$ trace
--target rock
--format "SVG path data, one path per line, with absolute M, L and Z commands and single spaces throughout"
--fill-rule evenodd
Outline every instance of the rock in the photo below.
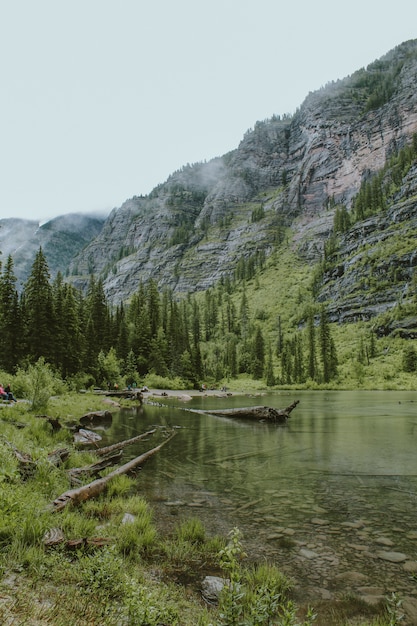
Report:
M 123 517 L 121 522 L 124 526 L 124 524 L 129 524 L 134 523 L 135 519 L 135 517 L 134 515 L 127 512 L 126 512 Z
M 229 583 L 229 580 L 221 577 L 213 576 L 206 576 L 202 582 L 201 591 L 203 598 L 208 602 L 214 604 L 218 603 L 220 594 L 225 585 Z
M 308 559 L 314 559 L 320 556 L 315 552 L 306 548 L 302 548 L 299 553 L 300 555 L 301 556 Z
M 95 443 L 101 441 L 102 437 L 99 434 L 89 430 L 81 428 L 74 434 L 74 441 L 79 444 L 83 444 L 85 445 Z
M 344 522 L 340 525 L 347 528 L 355 529 L 358 529 L 363 528 L 364 524 L 364 522 L 360 520 L 353 522 Z
M 310 520 L 312 524 L 324 526 L 324 525 L 328 525 L 331 523 L 327 520 L 326 520 L 319 518 L 314 518 Z
M 417 531 L 412 531 L 408 533 L 407 534 L 406 536 L 408 539 L 417 540 Z
M 394 563 L 399 563 L 404 561 L 408 558 L 405 554 L 397 552 L 389 552 L 381 551 L 377 553 L 377 557 L 383 560 L 388 561 Z
M 360 597 L 365 603 L 371 606 L 375 606 L 386 601 L 386 599 L 384 595 L 364 595 Z
M 334 578 L 338 581 L 342 581 L 349 584 L 358 585 L 362 584 L 368 580 L 368 576 L 359 572 L 355 571 L 347 571 L 336 575 Z
M 187 402 L 192 400 L 192 397 L 189 395 L 187 394 L 183 394 L 179 396 L 178 395 L 178 399 L 183 402 Z
M 407 623 L 411 626 L 417 626 L 417 599 L 409 596 L 403 598 L 402 604 L 402 608 L 407 616 Z
M 375 542 L 379 544 L 384 545 L 388 547 L 392 547 L 394 544 L 395 543 L 391 540 L 387 538 L 383 537 L 379 537 L 375 539 Z
M 403 569 L 408 572 L 412 573 L 416 573 L 417 571 L 417 561 L 406 561 L 403 565 Z

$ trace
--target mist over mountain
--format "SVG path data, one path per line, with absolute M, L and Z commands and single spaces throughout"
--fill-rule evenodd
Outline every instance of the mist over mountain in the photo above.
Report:
M 41 246 L 46 257 L 52 278 L 56 276 L 58 272 L 65 274 L 72 259 L 94 238 L 98 235 L 105 221 L 104 217 L 73 213 L 57 217 L 41 225 L 36 221 L 11 218 L 7 219 L 0 219 L 0 250 L 2 254 L 0 259 L 4 262 L 10 254 L 14 262 L 14 272 L 18 280 L 18 286 L 25 282 L 30 272 L 36 254 Z
M 270 119 L 256 122 L 233 151 L 206 162 L 185 165 L 146 196 L 135 196 L 116 209 L 104 221 L 78 216 L 64 216 L 39 227 L 33 222 L 0 220 L 0 248 L 5 256 L 12 252 L 21 281 L 26 276 L 37 248 L 42 244 L 53 275 L 60 269 L 78 288 L 85 289 L 92 274 L 102 279 L 106 295 L 112 303 L 128 302 L 140 283 L 153 278 L 161 289 L 168 288 L 178 295 L 204 290 L 227 278 L 233 278 L 238 267 L 278 253 L 283 241 L 290 241 L 300 260 L 308 266 L 321 266 L 315 286 L 317 302 L 329 301 L 334 322 L 366 319 L 392 307 L 410 288 L 417 258 L 410 247 L 401 250 L 401 239 L 416 228 L 417 168 L 414 164 L 395 174 L 395 157 L 411 144 L 417 129 L 417 39 L 401 44 L 365 68 L 309 94 L 293 116 L 274 116 Z M 371 212 L 372 198 L 368 198 L 370 209 L 359 215 L 355 202 L 365 183 L 373 180 L 385 167 L 384 210 Z M 335 215 L 342 210 L 349 214 L 350 226 L 342 232 L 335 232 Z M 392 280 L 377 292 L 375 287 L 380 265 Z M 10 230 L 20 234 L 9 241 Z M 337 234 L 337 245 L 329 246 Z

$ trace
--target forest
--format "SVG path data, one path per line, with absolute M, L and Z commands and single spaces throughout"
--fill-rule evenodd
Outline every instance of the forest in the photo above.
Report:
M 325 308 L 321 307 L 316 325 L 312 308 L 306 320 L 305 331 L 289 339 L 284 339 L 278 318 L 275 338 L 266 337 L 259 320 L 254 322 L 246 291 L 242 289 L 239 306 L 235 304 L 236 287 L 230 282 L 222 281 L 217 287 L 197 295 L 191 295 L 178 302 L 168 290 L 160 293 L 154 280 L 140 285 L 128 304 L 111 307 L 107 301 L 101 280 L 91 276 L 89 287 L 85 296 L 64 280 L 60 273 L 52 283 L 44 252 L 39 248 L 29 278 L 18 295 L 12 257 L 8 257 L 0 276 L 0 330 L 3 348 L 0 355 L 0 368 L 11 375 L 19 368 L 34 364 L 42 357 L 64 380 L 72 381 L 74 388 L 137 383 L 150 373 L 196 388 L 204 381 L 213 384 L 245 373 L 255 379 L 264 379 L 267 386 L 305 380 L 330 381 L 337 374 L 337 357 Z

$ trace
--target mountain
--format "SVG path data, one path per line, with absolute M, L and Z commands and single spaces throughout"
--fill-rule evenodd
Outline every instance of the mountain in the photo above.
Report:
M 52 278 L 59 272 L 65 275 L 71 260 L 93 239 L 99 235 L 105 221 L 104 217 L 90 216 L 82 214 L 68 214 L 51 220 L 41 225 L 36 221 L 11 218 L 7 219 L 0 219 L 0 247 L 3 263 L 10 254 L 14 262 L 14 272 L 18 280 L 18 284 L 24 283 L 29 275 L 36 254 L 41 246 L 46 257 Z
M 111 213 L 99 233 L 70 263 L 71 281 L 84 289 L 92 272 L 103 278 L 106 295 L 114 303 L 128 300 L 140 282 L 153 278 L 161 288 L 168 287 L 179 295 L 206 289 L 225 276 L 233 276 L 239 264 L 256 263 L 278 249 L 284 238 L 290 241 L 299 258 L 310 267 L 322 263 L 328 243 L 334 239 L 334 218 L 341 208 L 348 212 L 353 223 L 349 232 L 339 233 L 332 262 L 327 250 L 327 267 L 321 269 L 315 292 L 317 301 L 330 301 L 332 319 L 340 321 L 367 319 L 395 305 L 410 284 L 417 258 L 412 250 L 402 254 L 400 243 L 403 235 L 411 236 L 416 226 L 416 201 L 417 169 L 414 164 L 395 185 L 387 171 L 384 211 L 358 220 L 355 211 L 355 199 L 361 188 L 412 142 L 417 129 L 417 39 L 400 45 L 378 60 L 348 77 L 331 83 L 308 96 L 293 116 L 277 116 L 258 122 L 245 134 L 236 150 L 210 161 L 186 166 L 174 173 L 147 196 L 133 197 Z M 395 278 L 376 295 L 375 284 L 386 271 Z
M 102 278 L 106 295 L 111 303 L 127 302 L 141 282 L 153 279 L 179 296 L 204 290 L 225 278 L 246 277 L 263 268 L 266 259 L 280 258 L 286 245 L 310 275 L 314 299 L 327 304 L 331 321 L 340 322 L 369 320 L 414 297 L 417 290 L 415 240 L 416 236 L 417 160 L 417 39 L 401 44 L 365 68 L 309 94 L 294 115 L 277 116 L 258 122 L 248 130 L 235 150 L 207 162 L 187 164 L 154 189 L 149 195 L 132 197 L 105 219 L 74 215 L 60 217 L 41 226 L 32 221 L 0 220 L 0 247 L 4 258 L 12 252 L 18 279 L 25 281 L 39 245 L 43 248 L 53 277 L 59 270 L 78 287 L 85 289 L 92 274 Z M 410 319 L 411 336 L 417 326 L 417 320 Z M 344 215 L 344 228 L 335 224 Z

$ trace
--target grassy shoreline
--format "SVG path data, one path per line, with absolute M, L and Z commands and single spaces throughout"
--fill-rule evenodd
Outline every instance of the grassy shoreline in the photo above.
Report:
M 243 548 L 236 539 L 225 536 L 208 536 L 201 522 L 193 517 L 178 523 L 169 535 L 161 532 L 151 507 L 138 493 L 135 475 L 123 475 L 111 482 L 106 493 L 58 513 L 51 510 L 51 502 L 71 487 L 68 470 L 89 465 L 97 460 L 94 450 L 81 450 L 74 445 L 71 428 L 85 413 L 109 408 L 102 397 L 92 393 L 68 393 L 51 397 L 44 412 L 50 417 L 59 419 L 63 428 L 54 431 L 48 420 L 32 411 L 29 403 L 21 402 L 0 412 L 0 477 L 2 498 L 0 504 L 0 622 L 6 624 L 72 626 L 156 626 L 160 624 L 175 626 L 226 626 L 246 619 L 247 624 L 284 624 L 288 626 L 312 624 L 306 606 L 296 607 L 291 600 L 291 583 L 270 564 L 253 564 L 251 558 L 243 559 Z M 203 602 L 200 590 L 202 577 L 208 573 L 215 573 L 233 580 L 235 584 L 231 591 L 224 594 L 219 607 Z M 358 624 L 372 626 L 394 626 L 384 616 L 383 606 L 374 612 L 375 617 L 353 622 L 339 616 L 329 623 L 329 610 L 321 606 L 322 615 L 314 622 L 319 626 Z M 54 466 L 48 454 L 64 447 L 70 453 L 62 465 Z M 45 544 L 45 534 L 59 530 L 66 540 L 50 547 Z M 86 540 L 99 537 L 109 541 L 96 549 Z M 158 443 L 164 435 L 162 431 L 157 433 L 155 442 L 143 444 L 149 448 Z M 183 391 L 165 390 L 169 397 L 182 396 Z M 287 610 L 287 621 L 278 621 L 276 614 Z M 84 540 L 72 550 L 67 544 L 80 539 Z M 81 479 L 84 484 L 93 479 L 88 474 Z M 218 390 L 207 390 L 210 395 L 218 394 Z M 163 394 L 163 390 L 153 390 L 149 393 Z

